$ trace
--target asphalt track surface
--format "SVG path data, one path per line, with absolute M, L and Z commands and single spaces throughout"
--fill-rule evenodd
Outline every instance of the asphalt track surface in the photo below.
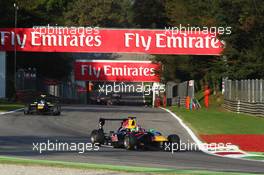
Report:
M 182 169 L 201 170 L 223 171 L 236 172 L 251 172 L 264 174 L 264 162 L 259 162 L 218 157 L 205 154 L 199 151 L 183 151 L 172 154 L 168 152 L 150 151 L 128 151 L 121 149 L 115 149 L 107 147 L 103 147 L 98 151 L 88 151 L 82 154 L 75 152 L 57 152 L 51 151 L 40 153 L 32 150 L 33 146 L 32 143 L 41 142 L 46 142 L 49 140 L 55 142 L 90 142 L 89 136 L 92 130 L 97 127 L 99 117 L 111 118 L 115 118 L 131 116 L 136 116 L 139 124 L 145 128 L 154 128 L 160 131 L 165 135 L 176 133 L 179 135 L 184 143 L 191 143 L 193 142 L 189 135 L 180 125 L 174 117 L 167 112 L 160 109 L 155 109 L 143 107 L 117 106 L 85 106 L 77 105 L 75 106 L 63 106 L 61 116 L 49 116 L 31 115 L 25 116 L 22 111 L 3 115 L 0 115 L 0 155 L 5 156 L 12 156 L 33 159 L 53 160 L 94 163 L 120 165 L 139 166 Z M 116 126 L 110 122 L 108 129 L 112 130 Z

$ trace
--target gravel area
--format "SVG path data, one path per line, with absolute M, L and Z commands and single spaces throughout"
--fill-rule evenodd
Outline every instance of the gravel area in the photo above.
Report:
M 16 165 L 4 164 L 0 164 L 0 175 L 146 175 L 148 174 L 134 173 L 116 172 L 112 171 L 102 170 L 90 170 L 67 168 L 52 167 L 44 166 L 32 166 Z

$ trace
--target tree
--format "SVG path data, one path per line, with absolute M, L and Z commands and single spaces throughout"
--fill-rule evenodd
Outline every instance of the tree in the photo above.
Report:
M 2 16 L 2 19 L 0 21 L 0 27 L 4 28 L 13 27 L 14 27 L 14 9 L 15 11 L 12 1 L 0 1 L 0 16 Z
M 134 3 L 132 4 L 133 20 L 134 26 L 140 28 L 152 28 L 157 29 L 155 28 L 160 28 L 164 29 L 167 23 L 167 19 L 165 13 L 165 4 L 163 0 L 141 1 L 143 0 L 134 0 Z
M 257 1 L 253 0 L 249 1 L 241 0 L 236 0 L 234 1 L 227 1 L 219 2 L 219 6 L 218 17 L 219 24 L 224 24 L 226 23 L 232 26 L 232 34 L 224 38 L 227 43 L 227 47 L 224 53 L 227 57 L 227 62 L 229 67 L 228 72 L 228 77 L 233 79 L 262 78 L 264 77 L 263 71 L 264 61 L 264 53 L 263 49 L 264 41 L 264 30 L 263 32 L 264 24 L 263 20 L 264 16 L 264 1 Z
M 68 25 L 90 26 L 103 27 L 126 27 L 130 26 L 131 16 L 130 12 L 131 5 L 131 1 L 127 0 L 114 1 L 112 0 L 77 0 L 70 3 L 69 4 L 67 10 L 64 14 L 66 21 L 64 22 Z

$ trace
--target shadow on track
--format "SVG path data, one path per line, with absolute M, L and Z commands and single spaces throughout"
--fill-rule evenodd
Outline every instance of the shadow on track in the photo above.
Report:
M 0 155 L 24 156 L 29 157 L 43 155 L 52 155 L 59 154 L 59 155 L 72 153 L 73 154 L 83 154 L 83 151 L 79 150 L 83 150 L 84 146 L 82 145 L 78 148 L 77 151 L 65 150 L 47 150 L 40 153 L 39 150 L 34 149 L 34 144 L 40 146 L 39 144 L 44 144 L 48 145 L 48 143 L 52 144 L 51 148 L 55 148 L 56 143 L 58 148 L 60 143 L 63 144 L 68 144 L 70 148 L 71 143 L 72 144 L 90 144 L 90 138 L 88 137 L 69 137 L 63 136 L 47 137 L 25 136 L 7 136 L 5 137 L 1 136 L 0 139 Z M 164 152 L 162 151 L 144 150 L 130 151 L 120 148 L 114 148 L 102 146 L 98 151 L 96 150 L 85 150 L 84 154 L 88 153 L 91 154 L 99 154 L 108 153 L 112 154 L 112 153 L 116 154 L 122 152 L 131 152 L 129 153 L 138 152 L 145 152 L 149 153 L 160 152 Z M 192 152 L 190 151 L 180 151 L 183 152 Z M 78 153 L 78 152 L 82 152 L 82 153 Z

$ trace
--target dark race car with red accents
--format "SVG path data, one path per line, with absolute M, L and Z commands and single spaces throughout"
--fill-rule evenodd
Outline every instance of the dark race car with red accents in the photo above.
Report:
M 166 137 L 158 131 L 154 129 L 149 129 L 147 130 L 138 125 L 135 117 L 127 117 L 129 118 L 117 119 L 118 118 L 113 119 L 99 118 L 99 128 L 92 131 L 91 136 L 91 140 L 93 144 L 98 143 L 101 145 L 110 145 L 116 148 L 124 148 L 128 150 L 136 150 L 140 149 L 149 150 L 165 150 L 166 147 L 173 145 L 175 150 L 177 151 L 180 145 L 180 139 L 178 135 L 173 134 Z M 108 121 L 117 121 L 121 122 L 121 126 L 115 131 L 110 131 L 109 133 L 105 133 L 104 126 Z

